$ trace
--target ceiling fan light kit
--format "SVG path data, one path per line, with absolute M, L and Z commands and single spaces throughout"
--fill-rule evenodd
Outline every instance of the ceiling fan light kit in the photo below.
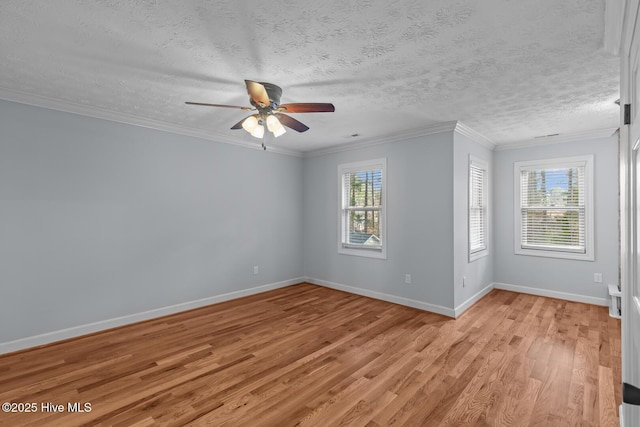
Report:
M 268 130 L 273 133 L 275 137 L 278 137 L 286 133 L 286 131 L 284 127 L 275 115 L 272 114 L 267 116 L 266 122 Z
M 279 127 L 272 131 L 272 132 L 276 138 L 286 133 L 286 129 L 278 122 L 280 125 Z
M 256 117 L 254 116 L 249 116 L 242 122 L 242 126 L 247 132 L 251 133 L 258 125 L 258 121 Z
M 264 126 L 261 126 L 259 125 L 255 127 L 255 129 L 250 132 L 252 137 L 260 138 L 264 137 Z
M 265 126 L 276 138 L 286 133 L 285 126 L 300 132 L 304 132 L 309 129 L 306 125 L 283 113 L 335 112 L 335 107 L 330 103 L 302 103 L 280 104 L 282 89 L 278 86 L 270 83 L 245 80 L 245 84 L 250 98 L 250 103 L 254 108 L 229 105 L 191 102 L 185 104 L 238 109 L 257 112 L 234 125 L 231 129 L 237 129 L 242 128 L 256 138 L 264 138 Z

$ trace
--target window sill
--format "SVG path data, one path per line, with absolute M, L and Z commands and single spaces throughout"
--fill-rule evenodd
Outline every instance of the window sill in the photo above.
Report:
M 473 253 L 469 253 L 468 262 L 470 263 L 477 260 L 488 256 L 489 254 L 487 249 L 483 249 L 485 250 L 475 252 Z
M 517 255 L 533 256 L 542 257 L 564 259 L 570 260 L 591 261 L 595 261 L 594 254 L 589 252 L 585 253 L 576 253 L 561 251 L 555 251 L 543 249 L 527 249 L 517 248 L 514 253 Z
M 383 259 L 387 259 L 386 255 L 386 251 L 383 249 L 365 249 L 345 247 L 340 246 L 338 250 L 338 254 L 372 258 Z

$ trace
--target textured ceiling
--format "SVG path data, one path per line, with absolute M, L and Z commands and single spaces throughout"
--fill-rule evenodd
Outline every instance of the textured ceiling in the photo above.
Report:
M 188 106 L 183 101 L 191 101 L 249 106 L 243 79 L 272 82 L 283 88 L 282 102 L 333 102 L 337 112 L 292 115 L 312 128 L 303 135 L 291 130 L 278 139 L 265 141 L 271 146 L 303 151 L 415 132 L 443 122 L 460 121 L 496 144 L 519 142 L 550 134 L 570 135 L 618 127 L 619 109 L 613 102 L 619 97 L 619 59 L 603 50 L 605 0 L 466 0 L 318 0 L 314 1 L 120 0 L 1 0 L 0 5 L 0 97 L 41 105 L 57 105 L 72 110 L 104 113 L 128 121 L 189 130 L 221 140 L 256 142 L 246 131 L 228 129 L 248 113 L 239 110 Z

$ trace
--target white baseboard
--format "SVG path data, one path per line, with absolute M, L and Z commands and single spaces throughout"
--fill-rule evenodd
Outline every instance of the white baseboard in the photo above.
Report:
M 0 343 L 0 354 L 8 353 L 72 338 L 121 326 L 164 316 L 225 301 L 259 293 L 292 285 L 303 282 L 305 278 L 296 278 L 283 281 L 209 297 L 193 301 L 186 302 L 133 314 L 105 320 L 77 326 L 11 341 Z
M 460 315 L 492 290 L 494 289 L 494 285 L 495 284 L 491 283 L 467 300 L 454 309 L 454 317 L 459 317 Z
M 609 301 L 605 298 L 593 297 L 544 289 L 494 282 L 492 284 L 495 289 L 499 289 L 528 294 L 566 300 L 571 301 L 601 306 L 609 306 Z
M 623 413 L 623 408 L 622 403 L 619 407 L 619 423 L 620 427 L 625 427 Z
M 338 290 L 411 307 L 444 315 L 449 317 L 456 318 L 493 289 L 499 289 L 602 306 L 609 306 L 607 298 L 600 298 L 516 285 L 495 282 L 489 285 L 454 309 L 438 305 L 370 290 L 308 277 L 300 277 L 247 289 L 223 294 L 183 303 L 87 324 L 6 342 L 0 344 L 0 355 L 63 340 L 155 318 L 263 292 L 305 282 Z
M 411 299 L 383 293 L 379 292 L 323 280 L 309 277 L 304 277 L 305 281 L 309 283 L 363 296 L 394 303 L 444 315 L 450 317 L 455 317 L 455 311 L 451 308 Z

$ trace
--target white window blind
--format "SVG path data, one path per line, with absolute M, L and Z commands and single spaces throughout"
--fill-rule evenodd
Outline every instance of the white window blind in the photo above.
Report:
M 592 214 L 590 172 L 592 167 L 589 159 L 564 161 L 558 159 L 547 164 L 540 162 L 536 164 L 522 164 L 518 167 L 519 197 L 519 209 L 517 221 L 519 225 L 519 245 L 521 250 L 563 252 L 568 254 L 587 255 L 592 259 L 590 240 L 593 233 L 590 218 Z
M 385 234 L 384 209 L 385 187 L 384 182 L 385 164 L 384 159 L 370 163 L 366 162 L 344 165 L 339 168 L 341 187 L 341 210 L 340 214 L 341 230 L 339 252 L 352 254 L 379 257 L 375 254 L 383 254 Z
M 469 164 L 469 226 L 468 230 L 469 240 L 469 253 L 470 261 L 485 253 L 487 249 L 487 193 L 488 179 L 486 163 L 471 157 Z

